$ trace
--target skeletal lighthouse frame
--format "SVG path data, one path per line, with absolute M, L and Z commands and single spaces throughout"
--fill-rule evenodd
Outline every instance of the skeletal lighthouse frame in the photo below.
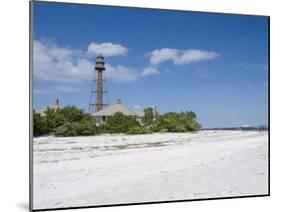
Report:
M 103 109 L 104 106 L 108 106 L 108 104 L 103 103 L 103 94 L 109 92 L 103 88 L 103 84 L 104 80 L 103 77 L 103 73 L 105 70 L 105 61 L 103 56 L 102 55 L 98 55 L 96 59 L 96 62 L 95 69 L 97 73 L 97 79 L 94 78 L 93 85 L 93 89 L 95 86 L 95 81 L 97 82 L 96 85 L 96 90 L 92 90 L 91 93 L 90 101 L 89 106 L 89 112 L 97 112 Z M 92 102 L 93 100 L 93 94 L 96 94 L 96 102 Z

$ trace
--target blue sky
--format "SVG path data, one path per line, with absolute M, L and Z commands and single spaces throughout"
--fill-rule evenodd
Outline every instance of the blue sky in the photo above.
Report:
M 156 105 L 161 113 L 172 111 L 195 111 L 201 124 L 205 127 L 237 126 L 246 124 L 251 125 L 260 125 L 267 124 L 268 114 L 268 42 L 268 21 L 266 17 L 228 15 L 218 14 L 125 8 L 34 2 L 34 108 L 39 108 L 52 104 L 54 98 L 59 98 L 62 105 L 74 105 L 87 110 L 94 71 L 95 56 L 100 52 L 105 56 L 107 67 L 105 72 L 109 93 L 109 100 L 112 105 L 117 98 L 121 98 L 123 104 L 132 109 L 139 109 L 147 106 Z

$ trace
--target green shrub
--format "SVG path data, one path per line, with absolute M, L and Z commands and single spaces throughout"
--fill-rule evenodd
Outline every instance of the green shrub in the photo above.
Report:
M 53 133 L 58 136 L 68 136 L 91 135 L 106 133 L 116 133 L 139 134 L 158 132 L 164 133 L 165 132 L 179 132 L 196 131 L 200 129 L 201 125 L 196 120 L 196 114 L 193 112 L 184 112 L 178 113 L 172 112 L 161 115 L 157 114 L 157 118 L 153 117 L 153 111 L 151 107 L 144 110 L 145 114 L 141 124 L 134 116 L 126 116 L 121 113 L 116 113 L 112 116 L 108 117 L 108 119 L 104 124 L 97 126 L 95 118 L 89 114 L 84 112 L 74 106 L 68 106 L 58 110 L 48 109 L 43 117 L 39 114 L 34 113 L 33 119 L 34 129 L 34 136 L 38 136 Z
M 93 135 L 97 134 L 97 128 L 96 123 L 94 119 L 85 119 L 81 121 L 82 122 L 77 123 L 76 128 L 76 134 L 79 135 Z
M 145 127 L 141 126 L 135 126 L 131 128 L 130 128 L 128 132 L 126 133 L 129 134 L 143 134 L 148 133 Z
M 55 135 L 58 136 L 75 136 L 75 132 L 73 128 L 70 123 L 65 123 L 62 125 L 57 127 L 55 131 Z
M 106 122 L 101 127 L 100 133 L 125 133 L 129 132 L 130 129 L 137 126 L 140 126 L 140 124 L 136 119 L 135 117 L 131 116 L 126 116 L 119 112 L 118 112 L 111 116 L 110 116 Z
M 171 132 L 179 132 L 196 131 L 200 129 L 201 125 L 195 120 L 196 114 L 193 112 L 183 112 L 179 113 L 171 112 L 161 115 L 158 119 L 158 120 L 153 123 L 152 124 L 150 129 L 155 132 L 166 132 L 164 131 Z
M 164 128 L 159 131 L 160 133 L 164 133 L 168 132 L 168 129 Z
M 46 122 L 46 126 L 48 130 L 49 133 L 57 131 L 56 130 L 56 128 L 60 126 L 66 122 L 66 121 L 65 117 L 61 114 L 59 110 L 56 110 L 48 108 L 46 112 L 44 113 L 46 114 L 44 118 L 45 118 Z
M 58 136 L 68 136 L 91 135 L 96 135 L 97 131 L 96 121 L 94 117 L 87 113 L 83 112 L 83 110 L 79 109 L 74 106 L 68 106 L 61 109 L 56 110 L 48 108 L 45 114 L 47 114 L 43 117 L 39 114 L 34 113 L 34 135 L 36 136 L 38 135 L 51 134 L 53 133 Z
M 46 123 L 46 119 L 39 114 L 35 113 L 33 113 L 33 130 L 34 136 L 38 136 L 43 135 L 48 133 L 48 129 Z
M 147 126 L 151 125 L 153 122 L 154 115 L 153 114 L 153 109 L 150 107 L 146 108 L 144 110 L 144 117 L 142 118 L 142 122 Z

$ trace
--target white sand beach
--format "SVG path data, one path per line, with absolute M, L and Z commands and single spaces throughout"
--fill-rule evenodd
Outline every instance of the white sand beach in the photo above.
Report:
M 69 137 L 65 138 L 51 137 L 44 137 L 34 138 L 34 209 L 70 207 L 143 202 L 178 200 L 237 196 L 267 194 L 268 188 L 268 132 L 242 131 L 201 131 L 196 133 L 173 133 L 138 135 L 107 135 L 84 137 Z

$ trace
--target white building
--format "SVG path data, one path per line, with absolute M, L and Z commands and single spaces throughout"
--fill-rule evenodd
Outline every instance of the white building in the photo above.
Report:
M 133 111 L 129 109 L 123 105 L 122 104 L 120 99 L 117 99 L 116 104 L 113 105 L 101 110 L 97 112 L 92 114 L 92 116 L 95 116 L 100 123 L 106 122 L 109 116 L 113 116 L 115 113 L 119 112 L 126 116 L 134 116 L 138 119 L 136 120 L 142 120 L 140 119 L 144 116 L 144 112 L 142 111 Z

